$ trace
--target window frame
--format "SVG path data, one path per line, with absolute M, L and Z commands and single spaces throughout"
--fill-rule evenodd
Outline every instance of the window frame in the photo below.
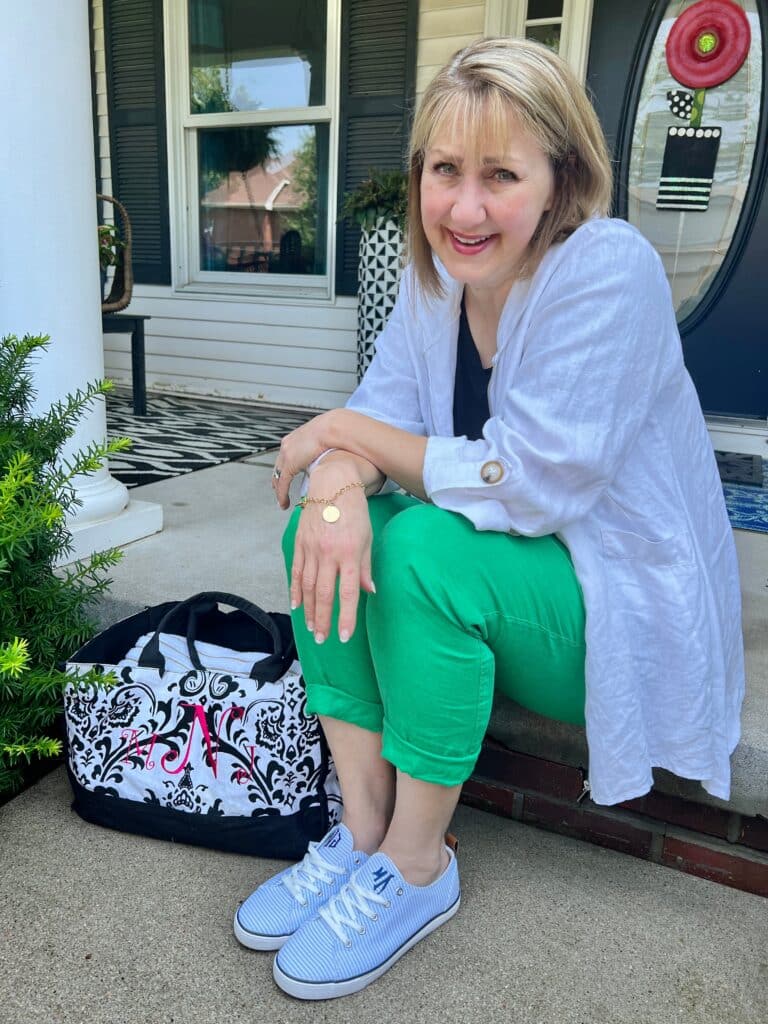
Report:
M 583 83 L 586 79 L 593 0 L 563 0 L 563 12 L 561 18 L 528 19 L 527 14 L 528 0 L 486 0 L 485 34 L 489 36 L 509 36 L 525 38 L 527 26 L 561 24 L 560 53 Z
M 167 126 L 171 252 L 171 285 L 174 291 L 240 299 L 250 297 L 285 299 L 328 300 L 334 298 L 336 200 L 338 176 L 338 146 L 339 124 L 341 0 L 327 0 L 325 94 L 325 104 L 316 106 L 192 115 L 190 108 L 189 38 L 188 0 L 171 0 L 164 4 L 164 24 L 166 47 Z M 214 127 L 265 125 L 277 126 L 295 124 L 327 124 L 329 133 L 328 151 L 326 249 L 326 272 L 321 275 L 258 274 L 201 270 L 199 255 L 200 212 L 198 198 L 198 130 Z

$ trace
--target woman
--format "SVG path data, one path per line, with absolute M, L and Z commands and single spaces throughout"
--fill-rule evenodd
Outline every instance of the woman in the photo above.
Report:
M 610 805 L 648 792 L 654 765 L 703 782 L 709 792 L 727 800 L 744 683 L 737 562 L 715 462 L 697 398 L 683 361 L 669 290 L 658 256 L 627 223 L 607 219 L 611 174 L 602 133 L 583 90 L 561 60 L 536 43 L 485 39 L 458 53 L 430 84 L 414 124 L 410 158 L 409 265 L 404 272 L 398 301 L 367 375 L 345 408 L 322 414 L 283 440 L 273 479 L 278 503 L 287 509 L 290 479 L 308 469 L 307 490 L 284 537 L 293 619 L 310 712 L 319 714 L 340 776 L 345 816 L 302 862 L 261 886 L 236 912 L 235 934 L 251 948 L 278 949 L 273 975 L 284 990 L 301 998 L 330 998 L 362 989 L 459 908 L 456 858 L 444 840 L 463 782 L 472 771 L 489 717 L 494 687 L 541 714 L 587 725 L 592 799 Z

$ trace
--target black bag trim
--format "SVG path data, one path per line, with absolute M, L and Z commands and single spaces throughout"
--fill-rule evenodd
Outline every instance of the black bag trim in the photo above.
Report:
M 179 842 L 227 852 L 277 859 L 299 860 L 306 852 L 309 841 L 319 841 L 329 829 L 329 809 L 325 794 L 303 802 L 296 814 L 287 816 L 269 812 L 252 816 L 222 816 L 207 814 L 192 814 L 155 803 L 144 803 L 110 795 L 106 790 L 88 790 L 79 783 L 67 764 L 67 770 L 74 797 L 72 808 L 86 822 L 121 831 L 174 842 Z

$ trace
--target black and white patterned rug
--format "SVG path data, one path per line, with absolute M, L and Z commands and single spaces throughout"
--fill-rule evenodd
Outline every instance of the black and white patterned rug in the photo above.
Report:
M 238 460 L 276 448 L 283 436 L 315 415 L 316 411 L 253 404 L 249 405 L 217 402 L 195 398 L 153 394 L 148 397 L 147 417 L 134 417 L 130 392 L 116 391 L 107 396 L 107 425 L 109 437 L 130 437 L 133 442 L 131 450 L 110 461 L 111 474 L 130 488 L 202 469 L 224 462 Z M 734 527 L 768 533 L 768 460 L 718 452 L 718 461 L 729 517 Z
M 316 415 L 316 411 L 253 404 L 249 405 L 216 402 L 190 397 L 149 394 L 147 400 L 147 416 L 133 416 L 130 392 L 114 391 L 107 396 L 107 430 L 109 438 L 127 437 L 132 440 L 131 449 L 110 460 L 110 474 L 130 488 L 143 485 L 229 461 L 238 460 L 276 448 L 283 436 Z

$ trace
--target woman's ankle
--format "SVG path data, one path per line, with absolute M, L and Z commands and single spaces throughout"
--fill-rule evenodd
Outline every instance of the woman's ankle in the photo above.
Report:
M 381 844 L 378 850 L 390 858 L 407 883 L 416 886 L 430 885 L 442 875 L 451 860 L 442 840 L 438 843 L 421 848 L 416 848 L 400 846 L 387 838 Z
M 347 813 L 346 808 L 342 818 L 342 823 L 348 828 L 354 838 L 354 849 L 370 855 L 377 851 L 387 832 L 388 823 L 383 819 L 372 819 L 368 817 L 358 817 Z

